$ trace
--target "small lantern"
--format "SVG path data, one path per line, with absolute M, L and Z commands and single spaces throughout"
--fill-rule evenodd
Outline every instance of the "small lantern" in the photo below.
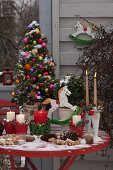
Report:
M 12 73 L 13 72 L 9 71 L 8 67 L 4 72 L 3 70 L 3 85 L 12 85 L 13 81 L 13 78 Z

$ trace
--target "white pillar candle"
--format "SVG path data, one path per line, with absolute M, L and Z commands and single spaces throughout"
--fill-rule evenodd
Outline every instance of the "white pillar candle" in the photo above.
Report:
M 17 115 L 16 116 L 16 120 L 20 123 L 25 123 L 25 115 L 23 114 L 19 114 Z
M 71 118 L 73 119 L 73 124 L 75 124 L 76 125 L 80 120 L 81 122 L 81 116 L 79 115 L 75 115 Z
M 9 111 L 11 112 L 7 112 L 7 120 L 12 121 L 15 119 L 15 112 Z

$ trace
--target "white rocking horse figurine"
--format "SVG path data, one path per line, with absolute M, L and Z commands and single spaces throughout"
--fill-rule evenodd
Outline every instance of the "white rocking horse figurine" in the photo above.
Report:
M 58 97 L 59 101 L 49 98 L 48 98 L 41 104 L 44 104 L 45 105 L 50 103 L 51 105 L 51 107 L 48 112 L 48 118 L 51 118 L 52 116 L 52 112 L 54 111 L 59 107 L 67 107 L 73 110 L 73 113 L 75 111 L 75 107 L 74 107 L 69 103 L 68 102 L 68 98 L 66 97 L 71 95 L 71 93 L 68 89 L 67 86 L 62 87 L 64 88 L 59 89 L 58 93 Z
M 91 37 L 93 40 L 95 36 L 94 35 L 92 31 L 92 28 L 90 27 L 84 27 L 84 24 L 78 21 L 77 20 L 77 25 L 76 23 L 74 27 L 76 28 L 77 26 L 76 33 L 72 34 L 74 36 L 72 37 L 77 37 L 78 35 L 83 33 L 84 35 L 84 33 L 90 36 L 91 36 Z

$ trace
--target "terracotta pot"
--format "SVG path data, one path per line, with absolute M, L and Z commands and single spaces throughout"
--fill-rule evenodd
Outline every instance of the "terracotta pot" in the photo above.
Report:
M 61 120 L 65 120 L 69 118 L 73 113 L 73 110 L 72 110 L 68 108 L 58 108 L 59 118 Z M 69 129 L 69 124 L 64 124 L 66 125 L 61 125 L 62 132 L 63 131 Z
M 24 124 L 26 125 L 22 124 L 24 125 L 18 124 L 16 124 L 15 126 L 14 124 L 15 134 L 27 134 L 27 126 L 29 125 Z
M 10 122 L 5 122 L 4 124 L 4 128 L 6 132 L 6 134 L 14 134 L 15 133 L 14 128 L 14 124 Z
M 72 131 L 76 131 L 79 135 L 79 138 L 82 138 L 83 134 L 83 132 L 84 126 L 80 127 L 81 126 L 75 127 L 77 126 L 70 126 L 70 128 Z

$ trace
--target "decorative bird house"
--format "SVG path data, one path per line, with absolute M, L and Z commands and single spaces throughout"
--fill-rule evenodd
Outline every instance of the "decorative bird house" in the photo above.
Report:
M 2 80 L 3 84 L 4 85 L 12 85 L 13 81 L 12 71 L 9 71 L 9 69 L 5 69 L 7 70 L 3 71 L 3 82 Z

